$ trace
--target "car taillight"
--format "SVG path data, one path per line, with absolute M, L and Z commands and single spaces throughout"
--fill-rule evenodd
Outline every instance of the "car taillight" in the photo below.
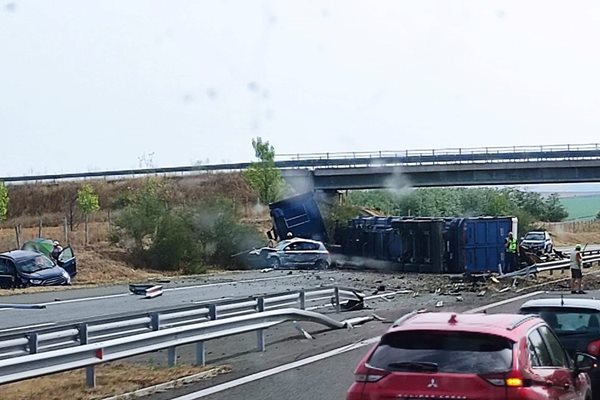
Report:
M 389 374 L 389 372 L 384 370 L 379 369 L 370 367 L 366 365 L 356 371 L 354 376 L 355 382 L 359 382 L 370 383 L 376 382 L 380 380 Z
M 525 382 L 518 372 L 513 371 L 509 374 L 491 374 L 479 375 L 484 379 L 494 386 L 517 387 L 522 387 L 527 386 Z
M 587 347 L 587 353 L 588 353 L 594 356 L 600 356 L 600 340 L 596 340 L 589 343 Z

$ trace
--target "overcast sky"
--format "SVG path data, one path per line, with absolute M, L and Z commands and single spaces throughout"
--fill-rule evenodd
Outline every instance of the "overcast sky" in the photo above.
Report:
M 71 172 L 137 167 L 151 160 L 154 167 L 252 160 L 251 137 L 260 136 L 270 141 L 279 153 L 294 153 L 528 145 L 600 142 L 600 51 L 600 3 L 591 1 L 350 1 L 249 1 L 52 0 L 48 1 L 0 0 L 0 176 L 40 173 Z

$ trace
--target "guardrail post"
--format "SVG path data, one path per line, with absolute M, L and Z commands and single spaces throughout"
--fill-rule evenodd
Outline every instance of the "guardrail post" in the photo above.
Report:
M 32 333 L 28 335 L 29 354 L 36 354 L 38 351 L 38 334 L 36 333 Z
M 306 308 L 306 295 L 304 290 L 302 290 L 301 292 L 300 290 L 299 297 L 300 305 L 300 309 L 305 310 Z
M 203 341 L 201 341 L 196 343 L 196 365 L 199 366 L 205 366 L 206 362 L 205 351 L 205 346 Z
M 95 367 L 93 366 L 89 366 L 87 367 L 86 368 L 86 386 L 89 388 L 95 388 L 96 386 L 96 376 Z
M 156 312 L 150 315 L 151 323 L 150 323 L 152 331 L 158 331 L 160 328 L 160 314 Z
M 170 367 L 174 367 L 176 364 L 177 353 L 176 348 L 175 346 L 168 348 L 167 358 L 168 366 Z
M 265 300 L 264 297 L 256 297 L 257 305 L 256 307 L 258 312 L 264 312 L 264 304 Z
M 96 379 L 95 366 L 86 366 L 86 387 L 91 388 L 96 388 Z M 88 324 L 84 323 L 80 323 L 78 329 L 78 333 L 80 345 L 84 345 L 89 343 Z
M 341 311 L 340 298 L 339 287 L 335 287 L 334 290 L 334 295 L 335 303 L 336 313 L 340 313 Z
M 265 352 L 266 350 L 265 335 L 265 331 L 264 329 L 260 329 L 258 330 L 257 331 L 257 350 L 261 352 Z
M 209 313 L 209 319 L 212 320 L 216 320 L 218 316 L 217 313 L 217 309 L 215 304 L 210 304 L 208 305 Z

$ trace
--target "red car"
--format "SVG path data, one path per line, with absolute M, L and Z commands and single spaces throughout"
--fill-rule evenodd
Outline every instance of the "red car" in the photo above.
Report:
M 530 399 L 591 400 L 591 384 L 587 372 L 596 366 L 596 358 L 584 353 L 577 353 L 575 362 L 571 359 L 551 329 L 541 318 L 531 315 L 496 314 L 411 313 L 399 319 L 382 337 L 379 342 L 361 361 L 355 371 L 355 380 L 347 394 L 347 400 L 475 399 L 488 400 Z

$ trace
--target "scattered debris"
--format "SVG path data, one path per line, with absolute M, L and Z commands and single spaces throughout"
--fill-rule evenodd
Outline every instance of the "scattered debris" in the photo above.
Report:
M 271 268 L 265 268 L 260 270 L 261 273 L 266 273 L 271 272 L 275 269 Z
M 378 291 L 385 291 L 386 289 L 385 285 L 379 285 L 377 288 Z
M 499 293 L 504 293 L 512 289 L 511 288 L 510 286 L 504 288 L 500 290 L 499 289 Z
M 322 279 L 320 275 L 315 275 L 315 278 L 318 280 L 322 280 Z
M 294 273 L 290 270 L 287 274 L 287 275 L 291 275 Z
M 489 278 L 493 281 L 492 282 L 496 283 L 500 283 L 500 282 L 495 276 L 491 276 L 491 278 Z
M 436 293 L 436 295 L 441 293 L 441 288 L 438 287 L 434 292 L 435 295 Z
M 295 328 L 307 339 L 313 340 L 314 338 L 313 336 L 309 334 L 306 330 L 301 327 L 297 325 L 295 325 Z
M 438 301 L 435 305 L 436 308 L 440 308 L 444 306 L 444 302 L 442 301 Z
M 161 285 L 157 285 L 146 289 L 145 292 L 145 299 L 150 299 L 158 297 L 163 295 L 163 286 Z
M 457 302 L 461 302 L 463 301 L 463 297 L 461 296 L 457 296 L 456 298 Z
M 477 294 L 478 297 L 482 297 L 486 295 L 487 291 L 485 288 L 484 290 L 482 290 L 479 292 Z
M 412 297 L 414 298 L 419 296 L 419 292 L 418 291 L 414 291 L 416 292 L 413 292 Z
M 375 319 L 382 322 L 389 322 L 388 320 L 384 318 L 377 315 L 378 314 L 373 313 L 372 316 Z

